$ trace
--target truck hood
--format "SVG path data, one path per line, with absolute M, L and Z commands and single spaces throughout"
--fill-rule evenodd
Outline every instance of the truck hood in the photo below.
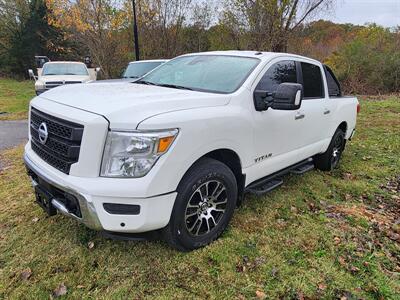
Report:
M 41 81 L 47 83 L 45 82 L 60 81 L 77 81 L 86 82 L 90 80 L 90 76 L 88 75 L 51 75 L 47 76 L 40 76 L 39 79 Z
M 117 82 L 115 83 L 81 84 L 62 86 L 56 89 L 50 90 L 40 96 L 42 98 L 72 107 L 87 111 L 104 116 L 110 123 L 110 127 L 116 129 L 135 129 L 141 121 L 155 115 L 180 110 L 184 110 L 196 108 L 226 105 L 229 102 L 230 96 L 221 94 L 208 93 L 170 88 L 131 83 L 127 82 Z

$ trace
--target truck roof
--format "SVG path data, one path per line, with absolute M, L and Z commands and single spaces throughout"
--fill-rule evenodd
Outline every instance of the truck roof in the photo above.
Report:
M 146 60 L 132 61 L 128 63 L 130 64 L 145 62 L 165 62 L 169 60 L 167 59 L 156 59 L 152 60 Z
M 70 64 L 82 64 L 86 65 L 82 62 L 68 61 L 52 61 L 44 63 L 47 64 L 55 64 L 59 63 Z
M 307 57 L 295 54 L 288 53 L 274 52 L 268 52 L 241 50 L 227 50 L 223 51 L 212 51 L 204 52 L 192 53 L 183 55 L 183 56 L 200 55 L 219 55 L 234 56 L 247 57 L 258 58 L 262 60 L 269 60 L 275 57 L 286 56 L 290 56 L 296 58 L 300 58 L 310 60 L 317 62 L 319 62 L 317 60 Z

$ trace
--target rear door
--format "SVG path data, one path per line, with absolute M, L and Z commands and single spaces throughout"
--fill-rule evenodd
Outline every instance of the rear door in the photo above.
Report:
M 329 121 L 330 111 L 328 100 L 329 100 L 328 96 L 326 92 L 323 69 L 321 65 L 310 62 L 302 61 L 297 61 L 297 67 L 301 73 L 299 83 L 303 84 L 304 96 L 300 110 L 302 118 L 298 123 L 298 127 L 301 132 L 302 139 L 299 146 L 305 150 L 301 152 L 301 158 L 306 158 L 319 152 L 322 142 L 326 136 L 326 129 Z

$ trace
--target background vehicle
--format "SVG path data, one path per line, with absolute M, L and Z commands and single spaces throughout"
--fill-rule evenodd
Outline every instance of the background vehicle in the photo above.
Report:
M 188 250 L 199 248 L 218 238 L 228 225 L 235 208 L 242 200 L 246 192 L 257 194 L 266 193 L 282 184 L 282 177 L 289 172 L 301 174 L 315 167 L 328 171 L 337 166 L 347 141 L 353 136 L 359 107 L 356 97 L 341 97 L 341 89 L 331 70 L 315 60 L 290 54 L 237 51 L 224 51 L 186 55 L 173 59 L 133 83 L 85 85 L 75 88 L 69 85 L 47 93 L 45 97 L 37 97 L 31 103 L 30 114 L 31 118 L 30 139 L 25 149 L 25 162 L 34 183 L 38 203 L 51 215 L 58 211 L 74 218 L 92 228 L 105 231 L 115 236 L 128 233 L 139 233 L 161 229 L 166 240 L 177 249 Z
M 143 76 L 152 70 L 164 63 L 168 61 L 164 59 L 159 59 L 161 60 L 146 60 L 130 62 L 127 67 L 122 76 L 123 79 L 139 78 Z
M 100 68 L 92 69 L 88 69 L 84 63 L 76 62 L 70 62 L 56 61 L 54 62 L 47 62 L 43 64 L 43 68 L 38 68 L 38 77 L 35 76 L 33 70 L 30 69 L 29 72 L 30 77 L 35 79 L 35 90 L 37 95 L 38 95 L 48 90 L 61 85 L 83 83 L 96 80 L 97 74 L 100 70 Z
M 125 81 L 127 82 L 131 82 L 140 78 L 146 74 L 169 60 L 160 59 L 158 60 L 145 60 L 130 62 L 125 70 L 122 75 L 122 78 L 97 81 L 97 83 L 112 82 L 121 82 Z

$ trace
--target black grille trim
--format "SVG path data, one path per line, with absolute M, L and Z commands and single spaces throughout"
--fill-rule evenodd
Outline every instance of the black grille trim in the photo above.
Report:
M 65 120 L 51 116 L 34 108 L 31 108 L 31 120 L 30 124 L 31 142 L 32 150 L 40 157 L 49 164 L 64 173 L 69 174 L 71 165 L 77 162 L 79 158 L 80 147 L 83 134 L 84 126 Z M 42 122 L 46 123 L 48 130 L 48 137 L 46 143 L 42 144 L 39 139 L 38 128 Z
M 81 81 L 64 81 L 66 82 L 60 81 L 54 81 L 50 82 L 46 82 L 45 84 L 47 90 L 48 89 L 54 88 L 60 86 L 72 84 L 80 84 L 83 82 Z

